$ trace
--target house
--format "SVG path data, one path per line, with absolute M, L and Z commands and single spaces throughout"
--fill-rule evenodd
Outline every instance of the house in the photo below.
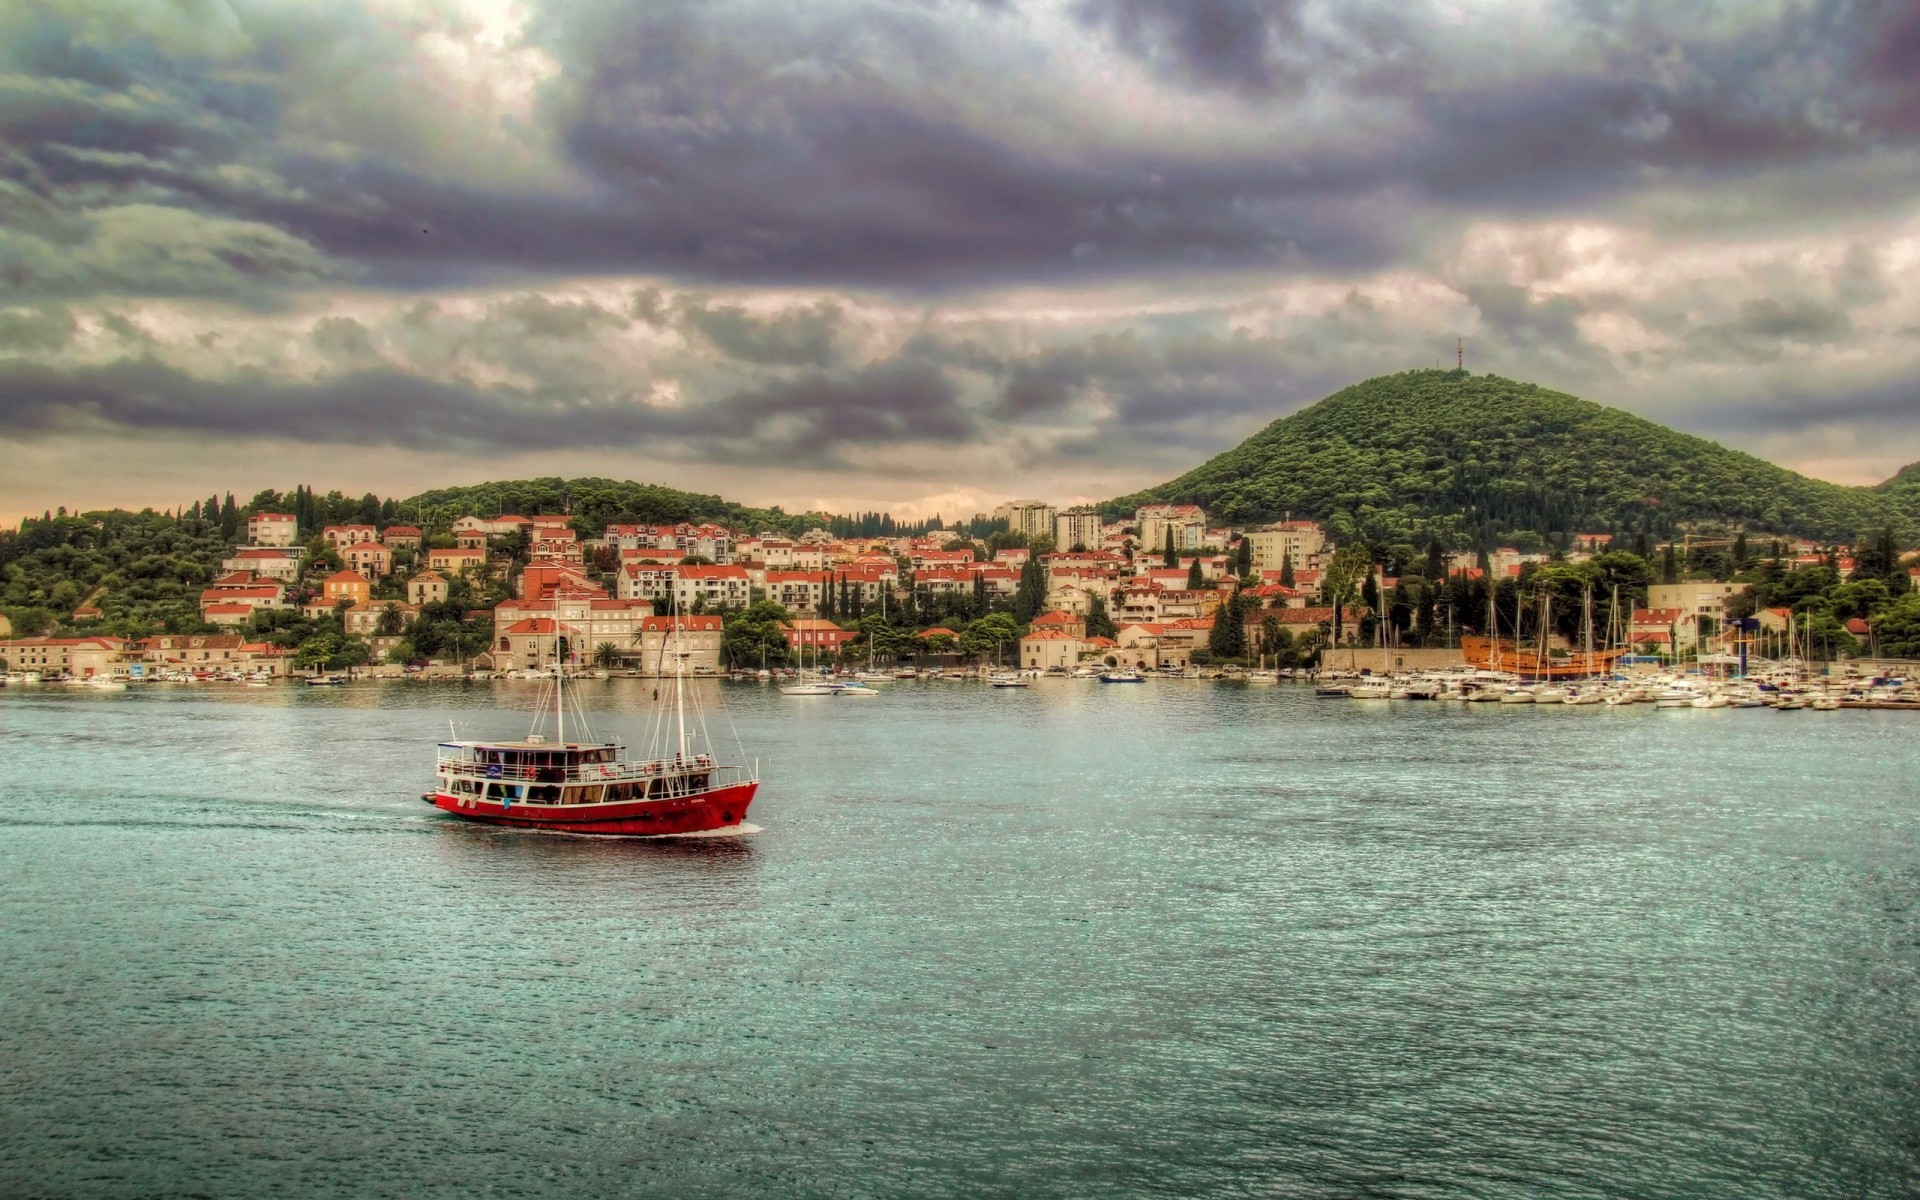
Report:
M 1139 546 L 1148 553 L 1164 550 L 1170 532 L 1175 550 L 1197 550 L 1202 548 L 1206 538 L 1206 514 L 1198 505 L 1147 505 L 1136 510 L 1135 522 L 1140 534 Z
M 356 605 L 367 603 L 371 597 L 371 583 L 365 576 L 350 570 L 341 570 L 326 577 L 322 582 L 322 594 L 328 608 L 332 608 L 343 602 Z
M 859 631 L 844 629 L 829 621 L 814 619 L 796 619 L 779 625 L 790 647 L 818 652 L 836 653 L 844 646 L 860 636 Z
M 616 578 L 615 595 L 623 600 L 647 600 L 671 594 L 678 567 L 652 560 L 627 561 L 624 556 L 635 552 L 622 550 L 623 560 Z
M 1048 670 L 1070 668 L 1078 663 L 1083 649 L 1081 638 L 1075 633 L 1057 628 L 1036 628 L 1020 639 L 1019 656 L 1021 666 L 1030 669 Z
M 670 676 L 676 673 L 674 664 L 678 655 L 687 674 L 712 674 L 718 671 L 724 620 L 719 615 L 687 614 L 675 616 L 650 616 L 641 623 L 641 669 L 644 673 Z
M 222 568 L 229 572 L 244 572 L 289 583 L 297 580 L 300 570 L 300 554 L 293 550 L 254 547 L 236 550 L 234 554 L 222 561 Z
M 248 542 L 255 547 L 286 547 L 295 545 L 298 540 L 297 520 L 293 515 L 273 512 L 260 512 L 247 517 L 246 534 Z
M 346 633 L 359 636 L 371 636 L 381 632 L 381 625 L 389 610 L 393 610 L 397 624 L 392 632 L 398 633 L 418 617 L 418 607 L 411 604 L 392 600 L 374 600 L 349 608 L 343 615 L 343 626 Z
M 381 534 L 382 543 L 391 549 L 417 549 L 422 541 L 422 531 L 417 527 L 409 525 L 396 525 L 388 526 Z
M 817 613 L 821 607 L 824 590 L 831 586 L 833 577 L 826 571 L 765 570 L 762 585 L 767 599 L 774 601 L 796 613 Z
M 1789 607 L 1769 607 L 1759 611 L 1754 615 L 1761 630 L 1773 633 L 1786 633 L 1793 627 L 1794 619 L 1792 611 Z
M 432 569 L 421 572 L 408 581 L 407 588 L 409 602 L 417 607 L 445 601 L 448 595 L 448 581 Z
M 563 645 L 570 657 L 578 653 L 578 631 L 557 622 L 552 617 L 532 617 L 519 620 L 496 632 L 492 653 L 494 667 L 502 669 L 536 669 L 553 666 Z
M 1710 618 L 1716 626 L 1724 622 L 1726 601 L 1731 597 L 1746 590 L 1747 584 L 1698 581 L 1649 585 L 1647 608 L 1655 610 L 1677 609 L 1692 616 Z
M 698 603 L 706 608 L 743 608 L 749 603 L 751 585 L 746 569 L 738 565 L 684 566 L 678 568 L 673 583 L 673 598 L 677 611 L 687 613 Z
M 131 644 L 130 653 L 137 656 L 142 666 L 176 670 L 196 670 L 241 671 L 258 674 L 283 675 L 286 670 L 286 651 L 282 648 L 250 641 L 238 634 L 215 635 L 159 635 Z
M 1085 620 L 1080 617 L 1061 610 L 1054 610 L 1036 616 L 1030 623 L 1030 628 L 1036 631 L 1049 630 L 1066 633 L 1077 639 L 1084 639 L 1086 632 Z
M 288 608 L 282 586 L 277 582 L 257 581 L 249 575 L 244 582 L 233 582 L 235 576 L 229 576 L 202 591 L 199 600 L 202 618 L 210 623 L 232 625 L 245 623 L 256 608 Z
M 392 556 L 389 548 L 375 540 L 342 545 L 337 552 L 345 566 L 372 579 L 381 578 L 390 573 Z
M 377 528 L 370 524 L 343 524 L 324 526 L 321 532 L 322 537 L 330 548 L 339 551 L 345 547 L 362 543 L 378 543 L 379 537 Z
M 72 638 L 33 637 L 0 641 L 0 659 L 10 671 L 39 673 L 43 675 L 65 675 L 80 679 L 126 674 L 125 642 L 101 636 Z
M 484 568 L 487 558 L 485 549 L 463 548 L 437 548 L 428 550 L 428 565 L 431 569 L 448 574 L 460 574 L 471 568 Z
M 1652 645 L 1662 650 L 1677 652 L 1696 644 L 1699 625 L 1693 614 L 1680 608 L 1635 608 L 1630 617 L 1627 642 L 1634 647 Z
M 589 594 L 602 597 L 608 596 L 604 588 L 588 579 L 583 569 L 575 564 L 552 560 L 536 560 L 528 564 L 522 571 L 518 581 L 517 594 L 522 599 L 532 601 L 540 600 L 557 592 L 564 594 Z
M 589 661 L 603 645 L 611 645 L 620 658 L 631 661 L 640 658 L 642 651 L 640 634 L 642 623 L 653 614 L 652 606 L 644 601 L 630 601 L 611 598 L 596 592 L 571 592 L 563 590 L 538 600 L 510 600 L 502 602 L 493 611 L 496 638 L 523 619 L 558 616 L 578 640 L 576 661 Z

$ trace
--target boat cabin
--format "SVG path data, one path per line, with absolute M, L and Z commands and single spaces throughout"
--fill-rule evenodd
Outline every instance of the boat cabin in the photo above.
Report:
M 700 754 L 683 761 L 620 762 L 618 744 L 549 743 L 531 739 L 513 743 L 441 742 L 438 772 L 443 777 L 443 790 L 456 796 L 493 801 L 507 807 L 517 804 L 583 804 L 672 799 L 709 791 L 715 766 L 710 755 Z

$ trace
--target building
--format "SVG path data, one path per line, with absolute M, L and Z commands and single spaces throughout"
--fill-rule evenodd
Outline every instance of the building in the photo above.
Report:
M 713 674 L 719 670 L 723 623 L 719 615 L 690 615 L 646 617 L 641 626 L 641 669 L 644 674 L 675 675 L 675 655 L 684 654 L 685 672 L 692 674 Z
M 448 595 L 448 584 L 446 579 L 435 571 L 429 570 L 418 573 L 408 582 L 407 589 L 409 602 L 417 607 L 445 601 Z
M 1175 550 L 1197 550 L 1203 548 L 1207 530 L 1205 513 L 1198 505 L 1148 505 L 1136 510 L 1136 525 L 1140 533 L 1139 546 L 1142 551 L 1150 553 L 1164 550 L 1170 532 Z
M 1252 568 L 1256 574 L 1267 570 L 1280 571 L 1287 562 L 1297 571 L 1307 565 L 1310 558 L 1321 553 L 1327 541 L 1318 525 L 1305 521 L 1287 521 L 1243 535 L 1249 543 Z
M 1035 628 L 1020 639 L 1020 665 L 1025 668 L 1042 670 L 1067 669 L 1077 664 L 1083 651 L 1083 642 L 1075 634 L 1055 628 Z
M 484 549 L 462 548 L 430 549 L 428 553 L 428 566 L 435 571 L 451 575 L 463 573 L 470 568 L 484 568 L 486 563 L 486 553 Z
M 331 609 L 343 602 L 353 605 L 366 604 L 371 598 L 371 584 L 367 578 L 355 571 L 342 570 L 326 577 L 322 584 L 322 595 L 327 608 Z
M 1053 630 L 1069 634 L 1076 639 L 1084 639 L 1086 635 L 1086 625 L 1083 618 L 1065 611 L 1055 610 L 1038 615 L 1029 623 L 1032 630 Z
M 417 549 L 421 544 L 423 535 L 421 530 L 413 525 L 388 525 L 381 533 L 381 542 L 391 549 Z
M 642 656 L 641 626 L 654 610 L 647 602 L 614 599 L 595 593 L 563 593 L 538 600 L 511 600 L 500 603 L 493 611 L 496 638 L 521 620 L 557 615 L 578 644 L 573 647 L 577 662 L 590 662 L 602 646 L 610 645 L 621 659 L 633 664 Z
M 344 524 L 323 526 L 321 534 L 327 545 L 337 551 L 347 546 L 363 543 L 377 543 L 379 539 L 378 530 L 372 524 Z
M 300 553 L 288 549 L 254 547 L 241 549 L 222 561 L 222 568 L 229 572 L 244 572 L 288 583 L 297 580 L 300 570 Z
M 1631 614 L 1628 631 L 1628 644 L 1635 649 L 1650 645 L 1662 652 L 1679 652 L 1694 645 L 1698 639 L 1698 622 L 1692 613 L 1677 607 L 1662 608 L 1635 608 Z
M 746 569 L 738 565 L 712 566 L 682 566 L 677 569 L 673 582 L 673 597 L 676 610 L 683 613 L 690 612 L 697 602 L 707 609 L 744 607 L 749 603 L 751 585 Z
M 10 671 L 69 676 L 80 679 L 125 675 L 124 642 L 101 636 L 73 638 L 33 637 L 0 641 L 0 659 Z
M 829 621 L 813 619 L 796 619 L 779 625 L 789 646 L 802 652 L 834 654 L 861 635 L 857 630 L 846 630 Z
M 1707 617 L 1717 627 L 1725 621 L 1726 600 L 1746 590 L 1746 584 L 1700 581 L 1649 585 L 1647 608 L 1657 610 L 1676 609 L 1696 617 Z
M 1098 510 L 1086 507 L 1076 507 L 1057 514 L 1055 521 L 1054 541 L 1056 549 L 1063 551 L 1081 550 L 1086 551 L 1095 551 L 1101 546 L 1103 525 Z
M 236 584 L 229 577 L 202 591 L 199 600 L 202 619 L 214 624 L 231 625 L 244 624 L 256 609 L 288 608 L 280 583 L 252 581 Z
M 1035 499 L 1014 501 L 1002 504 L 995 509 L 993 515 L 996 520 L 1006 520 L 1009 532 L 1020 533 L 1030 539 L 1055 536 L 1056 508 L 1044 501 Z
M 391 551 L 384 544 L 374 541 L 364 541 L 340 546 L 337 552 L 346 568 L 359 572 L 371 579 L 381 578 L 391 572 Z
M 392 632 L 397 633 L 418 617 L 418 608 L 414 605 L 392 600 L 375 600 L 352 607 L 343 614 L 343 626 L 346 634 L 369 637 L 383 632 L 380 627 L 389 609 L 393 610 L 397 625 Z
M 270 512 L 262 512 L 248 516 L 246 528 L 247 541 L 252 545 L 259 547 L 285 547 L 295 545 L 298 540 L 297 518 L 289 514 Z

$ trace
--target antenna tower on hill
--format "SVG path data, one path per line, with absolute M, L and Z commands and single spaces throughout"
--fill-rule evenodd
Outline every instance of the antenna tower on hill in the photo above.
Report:
M 1464 342 L 1463 338 L 1458 338 L 1456 347 L 1457 369 L 1464 370 Z

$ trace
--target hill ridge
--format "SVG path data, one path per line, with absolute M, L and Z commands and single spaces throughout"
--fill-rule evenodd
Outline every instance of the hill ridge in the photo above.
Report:
M 1810 478 L 1767 460 L 1617 409 L 1532 383 L 1456 370 L 1421 369 L 1362 380 L 1266 426 L 1236 446 L 1164 484 L 1109 501 L 1101 509 L 1114 515 L 1147 503 L 1198 503 L 1223 523 L 1242 524 L 1293 514 L 1326 521 L 1340 534 L 1382 541 L 1412 540 L 1437 532 L 1462 545 L 1523 530 L 1539 534 L 1602 532 L 1671 536 L 1683 528 L 1720 524 L 1756 532 L 1842 542 L 1889 523 L 1906 534 L 1920 511 L 1920 463 L 1875 487 L 1850 487 Z

